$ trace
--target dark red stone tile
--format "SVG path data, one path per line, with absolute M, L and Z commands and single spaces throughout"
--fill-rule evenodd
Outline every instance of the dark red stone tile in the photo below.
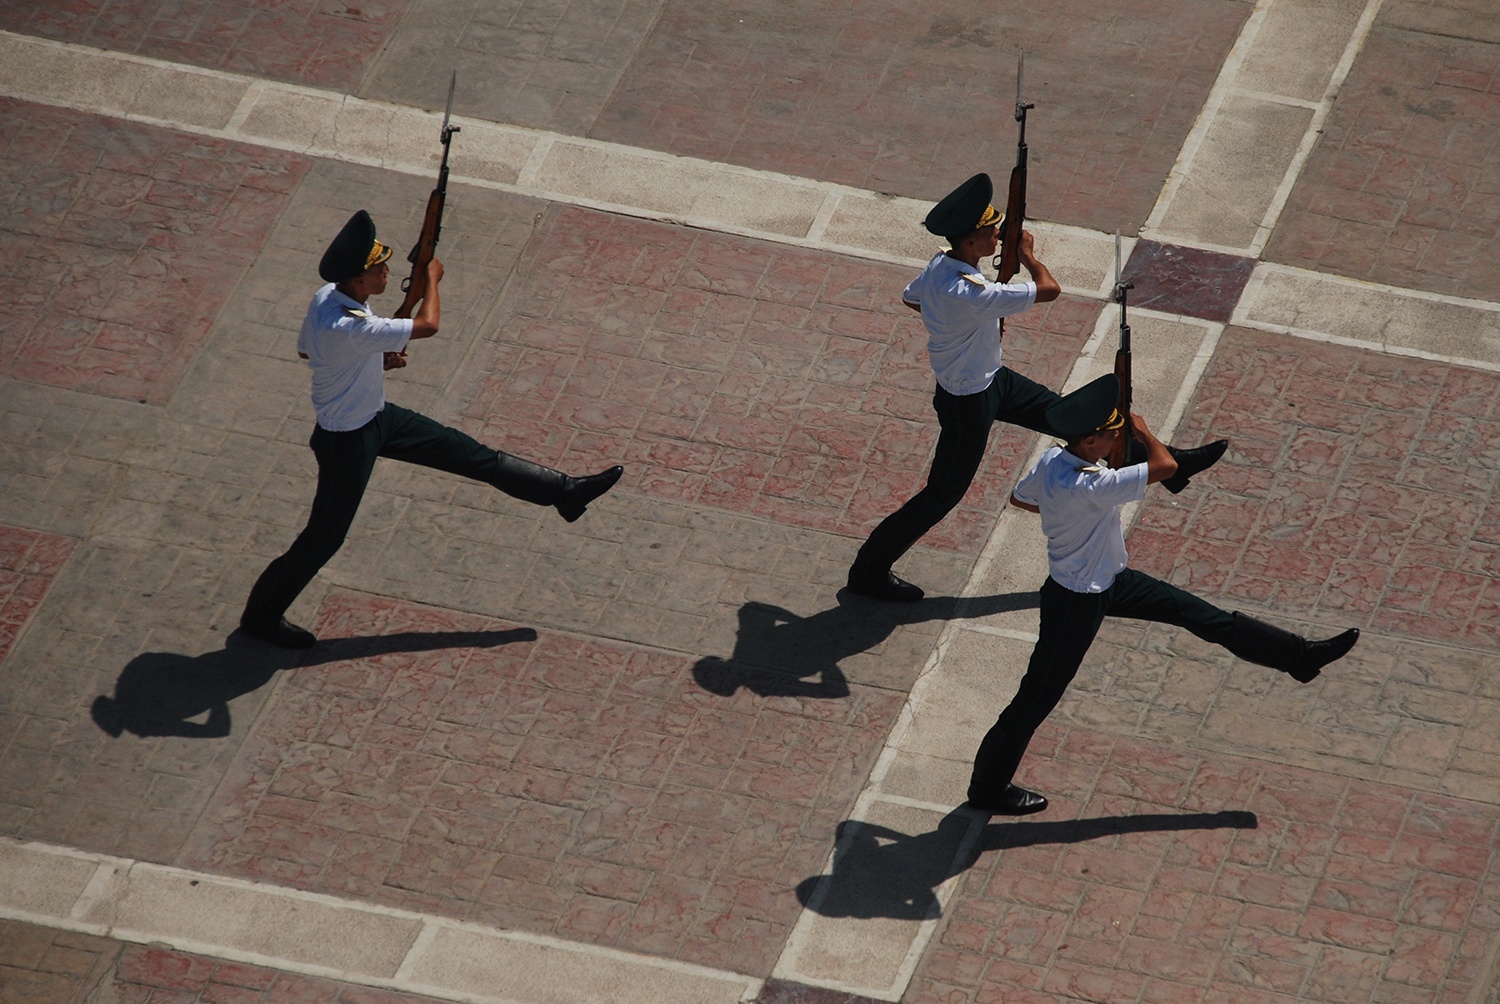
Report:
M 381 52 L 407 12 L 409 0 L 373 0 L 356 5 L 330 4 L 316 0 L 278 0 L 274 3 L 245 3 L 240 0 L 203 0 L 190 4 L 163 3 L 158 0 L 77 0 L 62 4 L 0 4 L 0 28 L 14 32 L 220 70 L 354 92 L 375 56 Z
M 76 542 L 71 539 L 48 533 L 0 525 L 0 663 L 4 662 L 12 647 L 45 598 L 50 587 L 73 552 Z
M 1135 285 L 1128 293 L 1128 305 L 1220 322 L 1229 320 L 1255 265 L 1255 259 L 1198 249 L 1165 244 L 1142 238 L 1136 245 L 1123 271 L 1123 280 Z

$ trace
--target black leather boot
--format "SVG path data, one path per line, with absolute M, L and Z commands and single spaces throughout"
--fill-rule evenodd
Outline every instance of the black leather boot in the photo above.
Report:
M 539 464 L 500 452 L 497 457 L 498 473 L 491 482 L 493 486 L 511 496 L 536 505 L 554 506 L 567 522 L 572 522 L 581 517 L 589 503 L 609 490 L 623 474 L 623 467 L 618 465 L 597 474 L 575 478 Z
M 849 569 L 847 587 L 850 592 L 865 596 L 888 601 L 901 602 L 917 602 L 923 598 L 924 592 L 921 588 L 897 576 L 888 569 L 883 571 L 871 571 L 860 568 L 857 564 Z
M 240 629 L 245 635 L 289 649 L 304 649 L 312 647 L 316 642 L 316 637 L 309 631 L 289 621 L 283 616 L 272 618 L 259 618 L 247 612 L 241 618 Z
M 536 463 L 500 452 L 497 456 L 498 473 L 490 482 L 494 487 L 517 499 L 537 505 L 550 506 L 556 504 L 565 490 L 569 478 L 561 472 Z
M 576 478 L 565 476 L 565 484 L 561 496 L 555 504 L 558 511 L 567 522 L 574 522 L 582 516 L 588 504 L 611 489 L 623 474 L 623 466 L 617 465 L 597 474 Z
M 269 566 L 256 581 L 248 597 L 240 619 L 240 629 L 245 635 L 286 648 L 305 649 L 313 646 L 317 639 L 313 633 L 287 620 L 283 614 L 296 594 L 296 587 L 291 587 L 291 597 L 287 597 L 288 588 L 285 571 L 289 559 L 284 556 Z
M 1220 459 L 1227 449 L 1229 440 L 1222 439 L 1193 449 L 1182 450 L 1169 446 L 1168 451 L 1178 463 L 1178 470 L 1173 476 L 1160 483 L 1172 494 L 1180 493 L 1186 488 L 1191 477 L 1209 468 Z
M 1346 655 L 1359 639 L 1359 629 L 1352 628 L 1329 639 L 1315 641 L 1235 611 L 1230 634 L 1224 645 L 1230 652 L 1247 661 L 1283 671 L 1301 683 L 1310 682 L 1318 676 L 1324 666 Z
M 1029 743 L 1030 735 L 1016 736 L 1007 733 L 996 723 L 985 736 L 976 755 L 967 796 L 968 805 L 980 811 L 1004 815 L 1027 815 L 1045 810 L 1048 806 L 1047 798 L 1011 783 L 1012 779 Z

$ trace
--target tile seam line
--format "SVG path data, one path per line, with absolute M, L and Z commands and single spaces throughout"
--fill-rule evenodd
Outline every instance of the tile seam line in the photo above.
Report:
M 283 971 L 303 973 L 364 985 L 409 990 L 418 986 L 451 1000 L 474 1000 L 468 993 L 400 979 L 413 963 L 413 953 L 425 948 L 442 929 L 482 935 L 513 944 L 564 952 L 599 960 L 743 985 L 758 992 L 762 978 L 683 961 L 525 931 L 500 928 L 284 886 L 87 851 L 66 846 L 0 836 L 0 846 L 33 860 L 61 858 L 96 864 L 97 868 L 66 913 L 38 913 L 0 904 L 0 917 L 137 944 L 163 943 L 182 951 L 265 965 Z M 202 885 L 219 886 L 270 896 L 287 902 L 305 902 L 364 916 L 411 923 L 418 930 L 392 977 L 384 977 L 254 952 L 236 947 L 167 936 L 162 932 L 132 929 L 122 924 L 87 921 L 78 915 L 80 907 L 91 907 L 103 901 L 98 886 L 112 875 L 126 881 L 136 869 Z

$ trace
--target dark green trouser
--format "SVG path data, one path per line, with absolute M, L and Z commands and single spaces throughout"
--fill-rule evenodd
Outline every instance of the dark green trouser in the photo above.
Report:
M 1010 735 L 1030 735 L 1056 707 L 1080 666 L 1106 615 L 1151 621 L 1182 627 L 1208 642 L 1223 645 L 1230 635 L 1234 615 L 1184 590 L 1128 567 L 1117 576 L 1110 588 L 1100 593 L 1080 593 L 1064 588 L 1049 577 L 1040 590 L 1040 635 L 1015 698 L 1000 716 L 997 725 Z
M 1076 593 L 1048 578 L 1040 589 L 1040 634 L 1017 693 L 984 738 L 975 756 L 968 798 L 981 801 L 997 798 L 1011 781 L 1034 732 L 1055 708 L 1078 670 L 1106 615 L 1153 621 L 1183 627 L 1204 640 L 1225 646 L 1234 636 L 1235 616 L 1188 592 L 1141 572 L 1126 568 L 1102 593 Z
M 883 573 L 963 499 L 982 463 L 992 425 L 1001 421 L 1052 436 L 1056 433 L 1045 417 L 1045 410 L 1061 398 L 1057 393 L 1003 366 L 988 389 L 978 393 L 959 396 L 937 387 L 932 401 L 941 429 L 926 486 L 877 526 L 860 550 L 853 565 L 864 571 Z
M 276 622 L 315 575 L 339 550 L 354 519 L 377 458 L 385 457 L 440 470 L 487 483 L 517 498 L 540 505 L 552 505 L 560 495 L 565 480 L 560 473 L 487 448 L 469 436 L 408 409 L 387 403 L 369 423 L 357 430 L 337 433 L 316 427 L 309 441 L 318 463 L 318 483 L 308 523 L 285 553 L 270 563 L 251 590 L 242 620 Z

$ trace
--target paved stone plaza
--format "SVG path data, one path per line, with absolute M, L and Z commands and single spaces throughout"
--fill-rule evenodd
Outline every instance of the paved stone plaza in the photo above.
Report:
M 1500 16 L 1491 0 L 1183 0 L 1025 5 L 531 0 L 0 0 L 0 481 L 0 1004 L 563 1004 L 1500 1003 L 1500 206 Z M 1064 295 L 1007 323 L 1006 364 L 1052 387 L 1075 387 L 1113 365 L 1115 232 L 1131 279 L 1137 407 L 1165 440 L 1231 439 L 1229 454 L 1180 496 L 1154 492 L 1127 513 L 1132 564 L 1220 603 L 1320 636 L 1359 626 L 1360 645 L 1306 687 L 1163 625 L 1110 621 L 1020 770 L 1053 806 L 1021 821 L 962 807 L 973 749 L 1016 687 L 1035 638 L 1045 545 L 1034 518 L 1005 504 L 1015 480 L 1048 442 L 1002 425 L 967 498 L 897 566 L 929 594 L 917 605 L 878 604 L 842 589 L 852 555 L 875 524 L 923 484 L 936 436 L 924 331 L 898 294 L 936 247 L 919 223 L 932 202 L 977 170 L 1009 174 L 1016 51 L 1026 51 L 1031 230 Z M 622 462 L 625 478 L 574 524 L 459 478 L 384 461 L 347 543 L 289 612 L 322 640 L 305 653 L 273 649 L 234 630 L 250 583 L 304 525 L 314 483 L 308 377 L 294 344 L 324 246 L 360 207 L 401 255 L 415 238 L 437 166 L 442 103 L 457 70 L 441 331 L 387 377 L 387 395 L 502 449 L 578 474 Z

